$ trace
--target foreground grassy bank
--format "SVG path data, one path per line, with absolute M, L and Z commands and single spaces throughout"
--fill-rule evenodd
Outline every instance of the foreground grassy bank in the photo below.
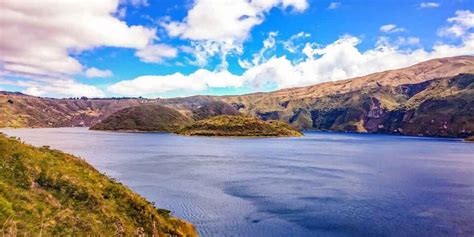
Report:
M 100 173 L 84 161 L 71 155 L 46 147 L 38 148 L 27 145 L 16 139 L 7 137 L 0 133 L 0 221 L 1 235 L 12 236 L 30 236 L 34 234 L 49 236 L 87 235 L 92 236 L 135 236 L 144 234 L 148 236 L 198 236 L 192 225 L 169 215 L 169 211 L 155 208 L 153 204 L 133 192 L 121 184 Z

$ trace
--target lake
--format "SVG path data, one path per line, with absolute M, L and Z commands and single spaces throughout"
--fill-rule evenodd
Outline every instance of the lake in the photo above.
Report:
M 454 139 L 423 138 L 382 135 L 309 132 L 300 138 L 224 138 L 188 137 L 162 133 L 121 133 L 90 131 L 85 128 L 54 128 L 50 129 L 0 129 L 6 134 L 19 137 L 28 143 L 38 146 L 46 145 L 80 156 L 102 172 L 119 180 L 160 207 L 171 210 L 174 215 L 192 222 L 202 236 L 447 236 L 474 236 L 474 145 Z

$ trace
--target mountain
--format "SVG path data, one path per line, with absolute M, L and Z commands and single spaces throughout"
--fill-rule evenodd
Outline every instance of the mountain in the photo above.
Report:
M 470 56 L 455 57 L 431 60 L 406 68 L 377 73 L 348 80 L 324 83 L 306 87 L 286 89 L 273 92 L 223 97 L 222 100 L 235 106 L 242 113 L 255 115 L 265 120 L 274 119 L 287 121 L 295 127 L 308 130 L 318 130 L 389 133 L 412 135 L 463 137 L 473 134 L 472 96 L 474 92 L 471 85 L 472 81 L 472 74 L 461 73 L 474 73 L 474 57 Z
M 176 130 L 183 126 L 192 122 L 192 120 L 176 110 L 168 107 L 156 104 L 143 104 L 138 106 L 125 108 L 114 113 L 102 121 L 97 123 L 90 128 L 93 130 L 101 130 L 124 131 L 141 131 L 164 132 L 171 132 Z
M 115 112 L 121 109 L 142 104 L 150 101 L 145 99 L 90 99 L 86 98 L 68 99 L 59 99 L 45 98 L 30 96 L 19 93 L 12 93 L 4 92 L 0 94 L 0 127 L 58 127 L 81 126 L 89 126 L 96 123 Z
M 304 87 L 286 89 L 265 93 L 257 93 L 238 96 L 229 96 L 223 97 L 223 101 L 232 104 L 240 108 L 242 112 L 253 113 L 257 114 L 258 112 L 262 113 L 271 111 L 290 110 L 301 105 L 293 105 L 292 101 L 297 101 L 306 100 L 309 102 L 314 99 L 326 96 L 341 94 L 372 88 L 377 88 L 383 86 L 398 86 L 408 84 L 415 84 L 438 78 L 455 76 L 462 73 L 474 73 L 474 56 L 460 56 L 456 57 L 435 59 L 424 62 L 405 68 L 375 73 L 366 76 L 332 82 L 321 83 L 310 86 Z
M 0 127 L 48 127 L 71 126 L 90 126 L 102 120 L 121 109 L 142 104 L 158 104 L 177 109 L 189 116 L 200 119 L 229 112 L 229 104 L 242 114 L 256 116 L 264 120 L 276 119 L 286 121 L 298 128 L 310 130 L 325 130 L 394 133 L 410 135 L 445 136 L 466 136 L 472 133 L 469 107 L 459 105 L 455 118 L 451 118 L 449 113 L 454 111 L 435 109 L 438 105 L 427 108 L 429 104 L 449 99 L 449 103 L 470 103 L 472 90 L 467 87 L 463 89 L 459 88 L 456 83 L 435 83 L 441 81 L 449 81 L 461 74 L 467 77 L 474 72 L 474 56 L 459 56 L 430 60 L 409 67 L 381 72 L 346 80 L 322 83 L 310 86 L 286 89 L 264 93 L 257 93 L 235 96 L 197 96 L 167 99 L 134 99 L 130 98 L 116 99 L 56 99 L 42 98 L 10 93 L 0 93 Z M 444 94 L 435 94 L 435 88 L 451 91 L 457 100 L 452 101 Z M 420 121 L 430 128 L 423 131 L 409 125 Z M 400 118 L 395 118 L 397 113 L 406 115 L 407 123 L 400 125 Z M 446 124 L 447 129 L 435 129 L 436 125 L 444 128 Z M 413 118 L 408 115 L 414 112 Z M 219 102 L 219 106 L 211 105 Z M 429 120 L 429 124 L 425 123 L 425 119 Z
M 154 205 L 116 181 L 100 173 L 84 161 L 77 157 L 44 147 L 38 148 L 27 145 L 17 139 L 8 138 L 0 133 L 0 221 L 2 225 L 1 234 L 8 236 L 75 236 L 79 235 L 104 236 L 197 236 L 197 232 L 191 224 L 171 216 L 167 210 L 154 208 Z
M 255 118 L 256 117 L 244 116 L 221 115 L 219 116 L 211 117 L 206 119 L 200 120 L 177 131 L 177 133 L 182 135 L 201 136 L 241 136 L 264 137 L 297 136 L 302 136 L 303 134 L 291 126 L 284 122 L 275 120 L 265 121 Z

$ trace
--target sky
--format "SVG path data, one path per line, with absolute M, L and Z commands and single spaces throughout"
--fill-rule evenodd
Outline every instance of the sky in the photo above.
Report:
M 314 0 L 40 0 L 1 0 L 0 5 L 0 90 L 19 91 L 29 95 L 53 97 L 131 97 L 164 98 L 202 94 L 211 95 L 232 95 L 302 86 L 356 77 L 380 71 L 404 67 L 435 58 L 463 55 L 474 55 L 474 0 L 440 0 L 426 1 L 404 0 L 344 0 L 336 1 Z

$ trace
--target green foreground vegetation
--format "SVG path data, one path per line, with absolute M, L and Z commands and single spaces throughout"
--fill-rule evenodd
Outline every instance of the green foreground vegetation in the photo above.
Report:
M 154 205 L 121 184 L 100 173 L 84 161 L 71 155 L 44 147 L 38 148 L 25 144 L 14 138 L 8 138 L 0 133 L 0 227 L 2 236 L 30 236 L 34 235 L 45 236 L 137 236 L 141 235 L 152 236 L 197 236 L 195 229 L 191 224 L 170 216 L 169 211 L 155 208 Z
M 177 133 L 182 135 L 209 136 L 238 136 L 261 137 L 293 136 L 302 136 L 303 134 L 286 123 L 285 122 L 273 120 L 265 121 L 253 117 L 245 116 L 240 116 L 222 115 L 198 121 L 181 129 Z

